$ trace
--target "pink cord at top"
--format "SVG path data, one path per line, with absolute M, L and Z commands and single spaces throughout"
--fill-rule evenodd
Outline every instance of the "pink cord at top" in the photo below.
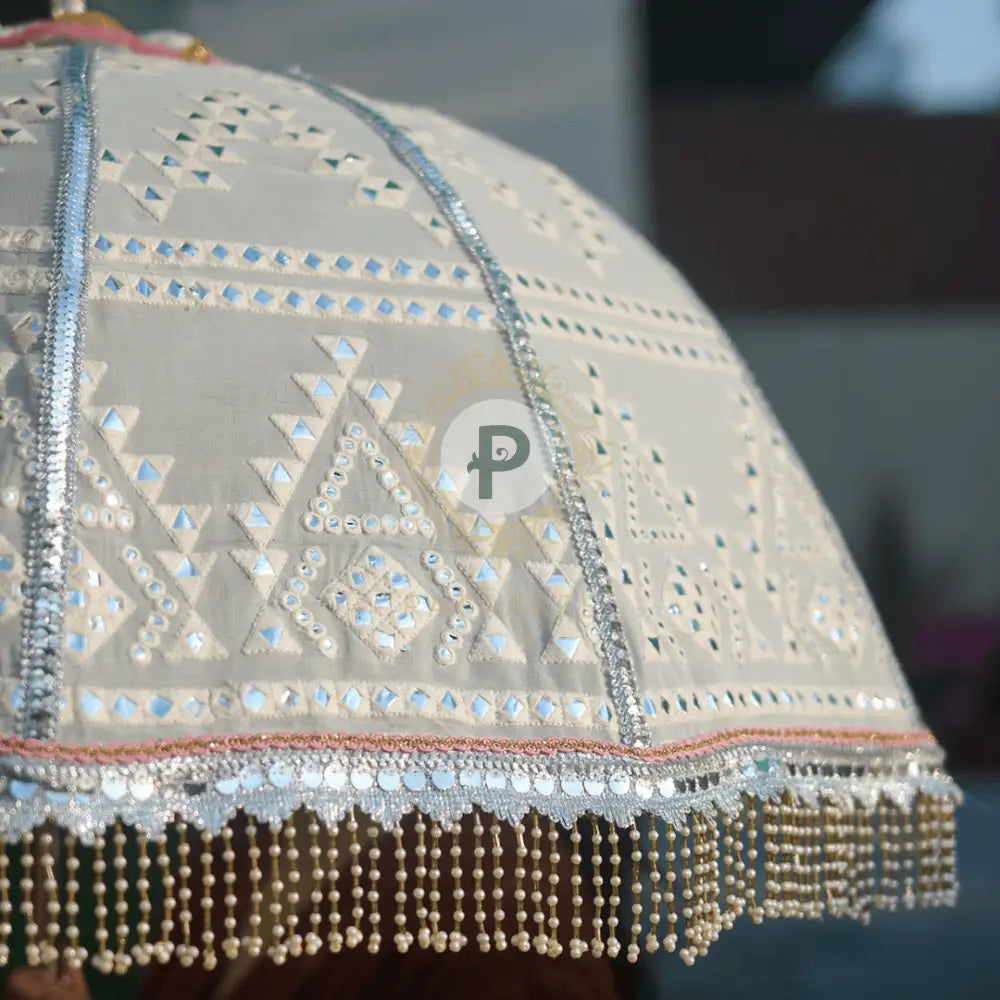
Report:
M 147 42 L 123 28 L 117 28 L 106 25 L 67 21 L 37 21 L 0 36 L 0 48 L 18 48 L 42 40 L 64 39 L 68 41 L 97 43 L 125 48 L 138 54 L 176 59 L 180 58 L 181 52 L 166 46 Z M 209 53 L 205 62 L 219 62 L 219 58 Z

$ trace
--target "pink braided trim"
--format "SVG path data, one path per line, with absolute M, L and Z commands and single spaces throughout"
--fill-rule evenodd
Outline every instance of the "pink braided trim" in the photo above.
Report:
M 114 28 L 104 25 L 71 22 L 37 21 L 0 36 L 0 48 L 18 48 L 38 41 L 58 39 L 96 43 L 125 48 L 142 55 L 179 59 L 181 53 L 168 47 L 147 42 L 123 28 Z M 219 58 L 211 55 L 205 61 L 218 62 Z
M 99 746 L 62 745 L 11 736 L 0 737 L 0 754 L 77 763 L 125 764 L 166 759 L 177 756 L 203 756 L 223 752 L 286 750 L 337 750 L 376 753 L 443 753 L 456 752 L 509 754 L 524 757 L 549 757 L 566 753 L 594 755 L 648 763 L 695 758 L 719 749 L 762 742 L 784 744 L 847 747 L 869 750 L 938 747 L 929 730 L 894 732 L 859 729 L 831 730 L 767 728 L 746 728 L 678 741 L 645 750 L 635 749 L 609 742 L 590 739 L 555 738 L 497 739 L 462 737 L 436 737 L 329 733 L 245 735 L 192 737 L 175 740 Z

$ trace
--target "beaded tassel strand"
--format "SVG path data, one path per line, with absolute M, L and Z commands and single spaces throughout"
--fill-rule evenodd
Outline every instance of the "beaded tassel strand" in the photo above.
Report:
M 504 895 L 503 882 L 505 872 L 502 864 L 503 858 L 503 847 L 501 839 L 501 826 L 495 819 L 490 825 L 492 870 L 492 896 L 494 903 L 493 918 L 494 922 L 493 943 L 496 951 L 504 951 L 507 947 L 507 937 L 504 928 L 504 923 L 506 915 L 503 906 Z
M 58 884 L 56 876 L 56 860 L 54 854 L 54 840 L 51 824 L 47 824 L 40 836 L 40 862 L 45 900 L 46 937 L 41 947 L 41 963 L 51 968 L 59 959 L 58 942 L 60 931 L 61 906 L 58 894 Z
M 227 824 L 216 834 L 177 822 L 172 850 L 165 834 L 128 833 L 120 823 L 93 838 L 93 965 L 102 972 L 125 973 L 130 966 L 171 959 L 215 969 L 220 957 L 267 954 L 279 965 L 292 955 L 366 945 L 373 954 L 385 944 L 381 923 L 392 915 L 394 949 L 403 954 L 413 946 L 457 952 L 471 945 L 483 952 L 513 947 L 547 956 L 620 953 L 634 963 L 643 951 L 678 951 L 685 964 L 696 962 L 741 914 L 815 918 L 825 913 L 867 921 L 871 910 L 914 904 L 945 905 L 955 898 L 953 804 L 921 792 L 908 809 L 884 797 L 869 804 L 826 799 L 811 805 L 787 794 L 763 802 L 747 796 L 733 813 L 691 812 L 677 828 L 649 815 L 620 826 L 590 817 L 591 898 L 585 900 L 583 836 L 578 820 L 564 829 L 535 811 L 510 825 L 478 812 L 445 824 L 414 814 L 415 845 L 408 849 L 402 820 L 387 829 L 350 811 L 345 822 L 347 851 L 340 853 L 338 824 L 303 812 L 307 836 L 300 845 L 295 817 L 268 824 L 266 880 L 258 824 L 249 816 L 246 825 L 249 889 L 246 938 L 237 937 L 238 878 L 233 829 Z M 74 838 L 49 825 L 19 835 L 19 893 L 12 897 L 7 852 L 0 850 L 0 959 L 8 958 L 15 905 L 24 927 L 27 963 L 81 965 L 89 955 L 80 942 L 78 860 Z M 757 807 L 763 811 L 764 905 L 756 899 Z M 155 940 L 150 873 L 158 869 L 162 891 L 159 940 Z M 350 922 L 342 935 L 340 876 L 349 879 Z M 504 830 L 513 838 L 512 888 L 505 885 Z M 130 877 L 127 848 L 131 836 L 136 844 L 135 874 Z M 585 904 L 592 904 L 590 940 L 583 936 Z M 513 902 L 513 932 L 508 943 L 505 903 Z M 217 941 L 214 916 L 224 906 L 223 935 Z M 300 872 L 300 847 L 308 843 L 309 868 Z M 560 903 L 572 917 L 561 925 Z M 379 889 L 392 880 L 391 898 Z M 191 905 L 198 886 L 201 905 Z

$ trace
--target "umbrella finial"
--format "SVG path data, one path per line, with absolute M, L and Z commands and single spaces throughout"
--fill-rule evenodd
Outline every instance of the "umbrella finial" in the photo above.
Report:
M 86 13 L 86 4 L 85 0 L 52 0 L 51 5 L 51 11 L 53 19 L 55 19 L 69 15 L 78 15 Z

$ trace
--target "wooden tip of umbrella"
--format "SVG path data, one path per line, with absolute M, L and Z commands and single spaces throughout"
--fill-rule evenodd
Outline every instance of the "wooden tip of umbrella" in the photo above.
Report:
M 387 826 L 352 809 L 336 822 L 305 811 L 277 823 L 243 815 L 213 833 L 179 821 L 155 836 L 118 824 L 96 834 L 85 844 L 50 823 L 0 847 L 0 966 L 15 960 L 38 966 L 91 964 L 105 974 L 170 961 L 214 969 L 221 959 L 264 956 L 279 964 L 297 956 L 359 948 L 456 952 L 472 945 L 483 952 L 512 948 L 545 956 L 623 956 L 630 962 L 662 948 L 692 965 L 744 913 L 751 919 L 849 917 L 866 923 L 874 910 L 954 904 L 956 896 L 954 801 L 920 792 L 907 809 L 884 797 L 874 805 L 803 801 L 789 794 L 763 801 L 745 795 L 738 810 L 693 812 L 677 824 L 647 815 L 621 826 L 592 815 L 564 826 L 534 811 L 514 823 L 479 811 L 445 823 L 417 812 Z M 90 870 L 91 879 L 82 885 L 80 870 Z

